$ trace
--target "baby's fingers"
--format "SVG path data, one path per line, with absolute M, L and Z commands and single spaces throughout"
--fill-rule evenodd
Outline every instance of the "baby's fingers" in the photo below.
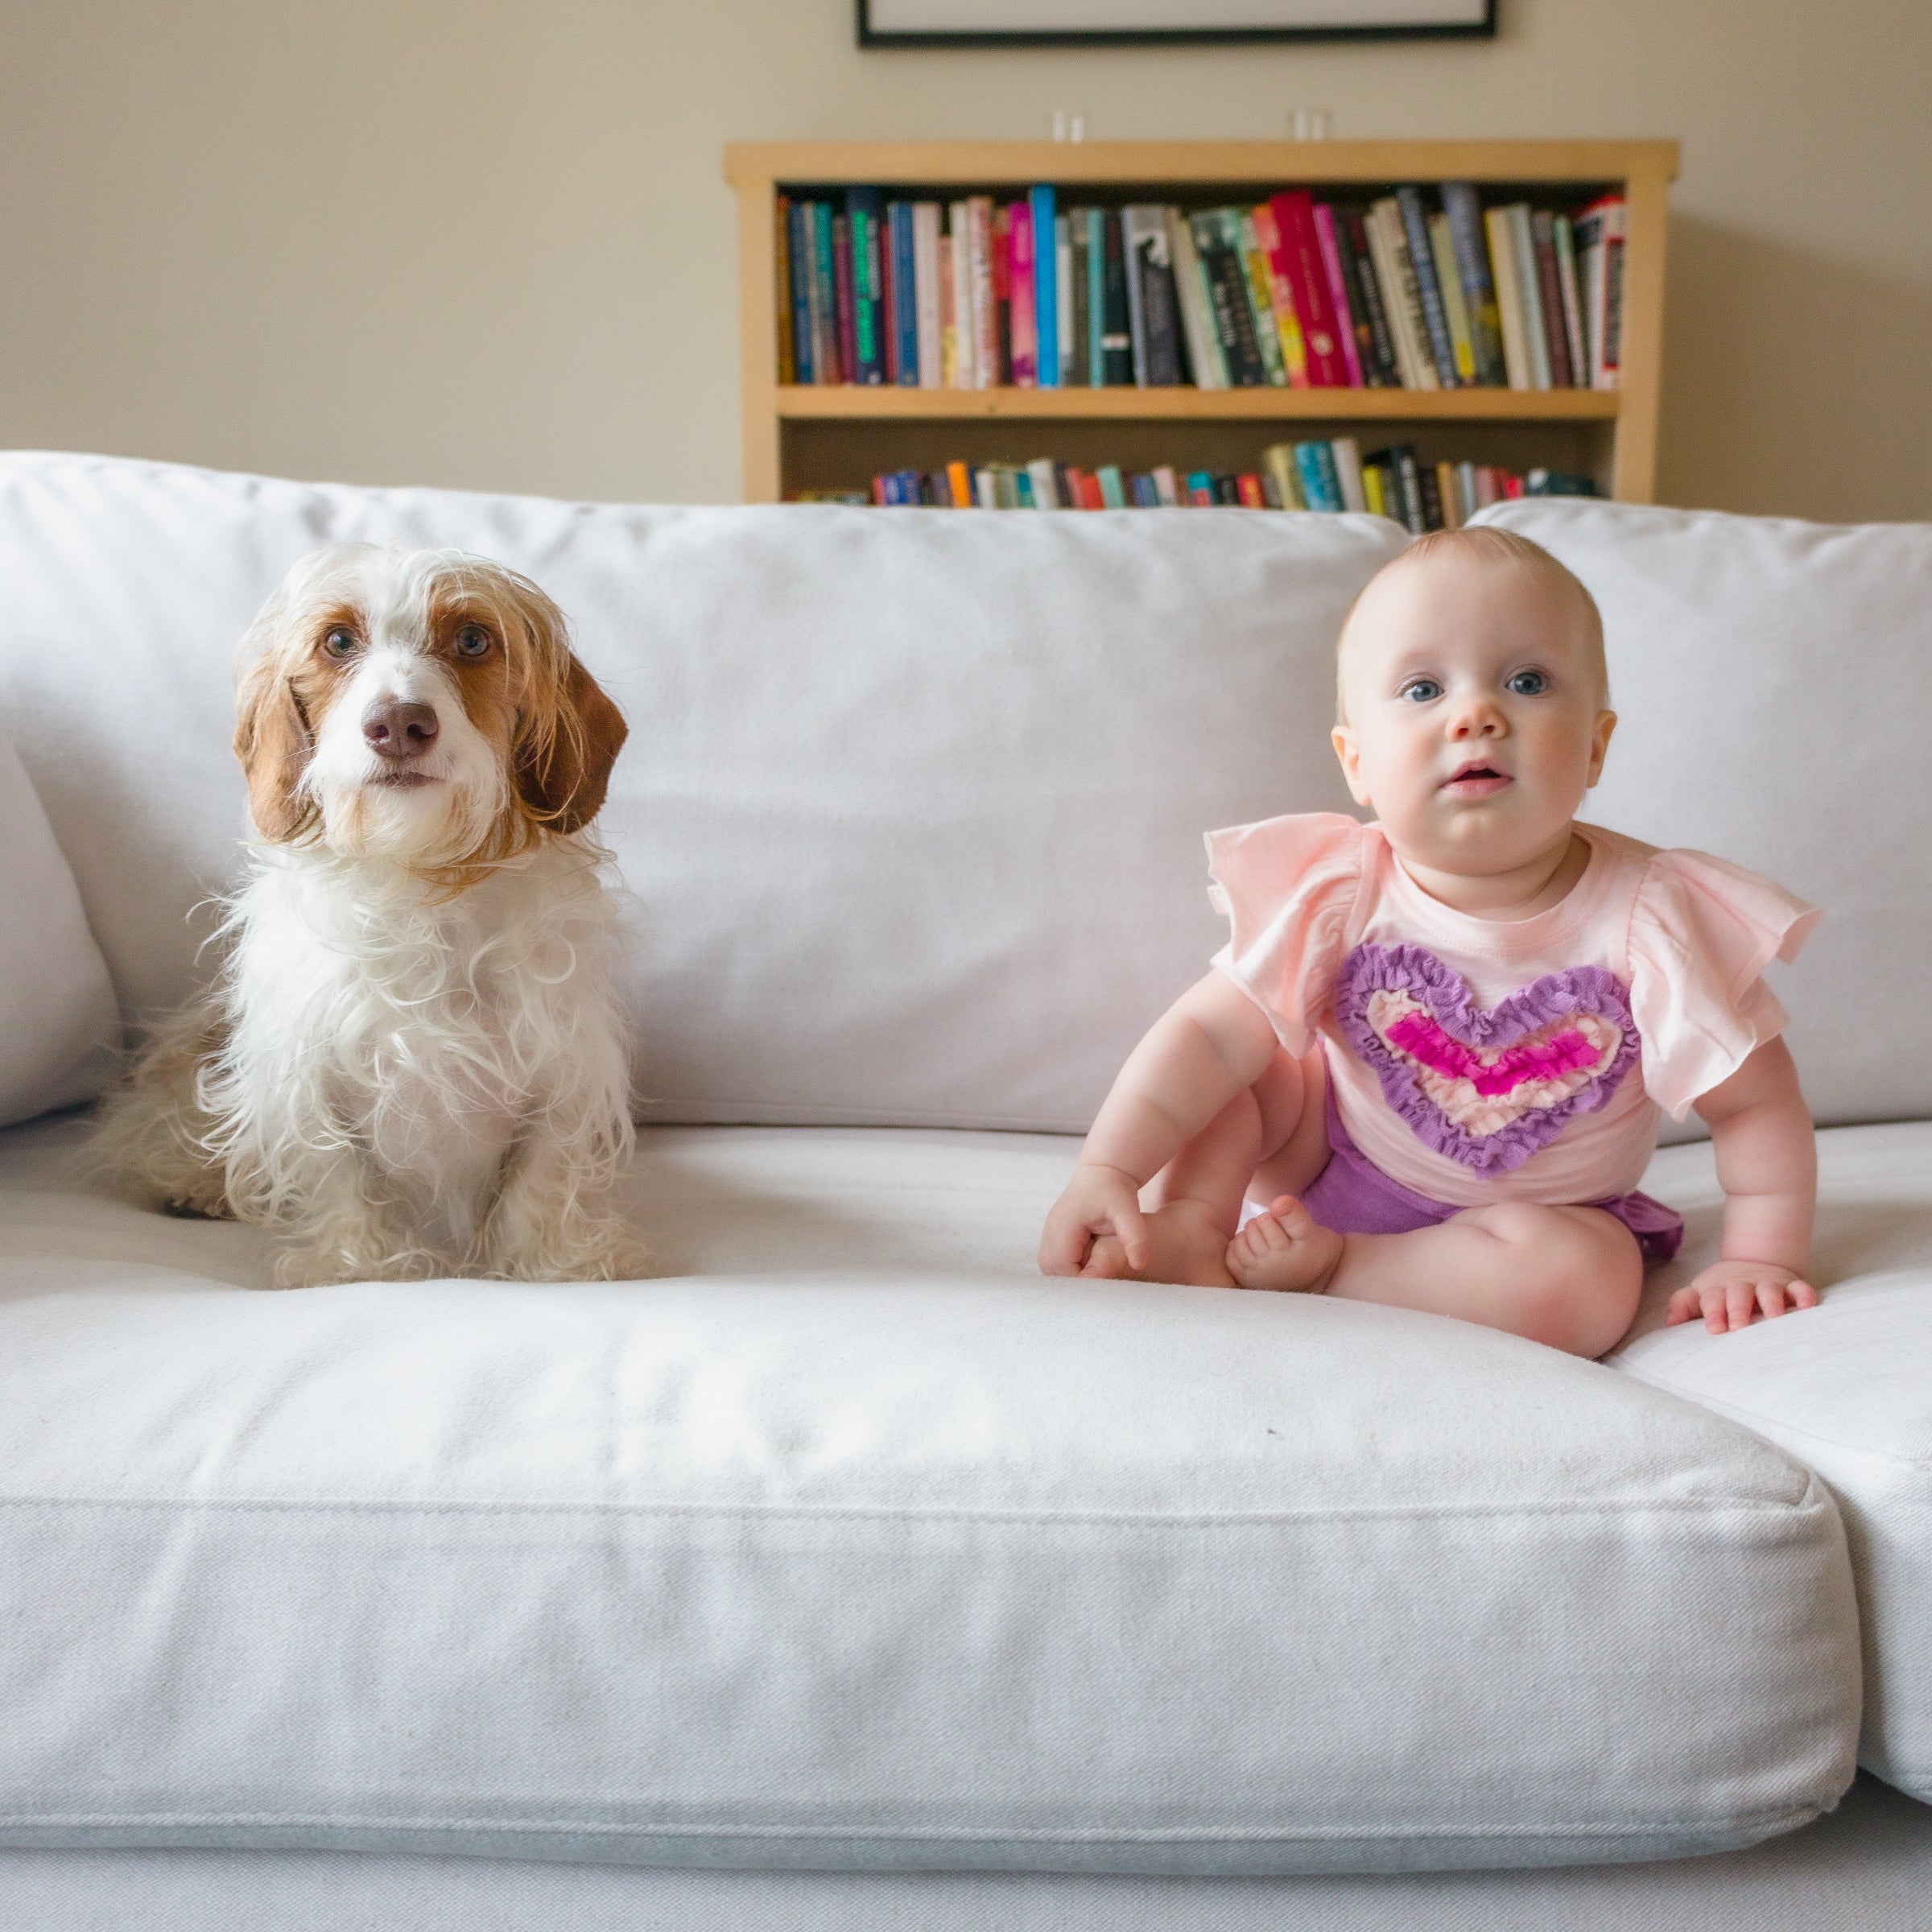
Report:
M 1675 1325 L 1695 1319 L 1702 1312 L 1702 1297 L 1695 1286 L 1687 1286 L 1674 1291 L 1667 1305 L 1666 1325 Z
M 1723 1315 L 1728 1315 L 1729 1328 L 1733 1331 L 1740 1330 L 1749 1324 L 1757 1311 L 1759 1284 L 1748 1279 L 1730 1282 L 1725 1290 Z M 1710 1324 L 1715 1332 L 1724 1332 L 1726 1324 L 1722 1318 L 1713 1320 Z
M 1121 1241 L 1130 1267 L 1137 1271 L 1147 1266 L 1150 1252 L 1146 1223 L 1137 1201 L 1129 1200 L 1117 1204 L 1113 1212 L 1113 1231 Z

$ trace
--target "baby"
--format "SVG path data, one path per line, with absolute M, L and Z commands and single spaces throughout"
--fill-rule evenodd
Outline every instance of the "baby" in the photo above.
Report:
M 1040 1242 L 1043 1272 L 1318 1293 L 1426 1310 L 1501 1328 L 1589 1357 L 1612 1347 L 1634 1317 L 1645 1262 L 1668 1259 L 1682 1239 L 1680 1216 L 1637 1190 L 1664 1111 L 1707 1122 L 1726 1197 L 1721 1259 L 1672 1298 L 1668 1317 L 1724 1332 L 1817 1302 L 1806 1269 L 1816 1189 L 1813 1128 L 1762 968 L 1794 956 L 1818 914 L 1763 878 L 1694 850 L 1659 851 L 1575 819 L 1612 734 L 1600 614 L 1582 583 L 1537 544 L 1480 527 L 1421 539 L 1370 581 L 1344 625 L 1338 655 L 1340 719 L 1332 738 L 1351 791 L 1375 823 L 1327 814 L 1286 816 L 1208 835 L 1212 899 L 1231 919 L 1232 941 L 1136 1047 L 1108 1094 Z

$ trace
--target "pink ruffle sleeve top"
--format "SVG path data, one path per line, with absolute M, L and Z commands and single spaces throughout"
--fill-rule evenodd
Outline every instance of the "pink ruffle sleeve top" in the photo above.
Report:
M 1380 827 L 1332 813 L 1282 817 L 1208 834 L 1211 901 L 1231 919 L 1232 939 L 1212 961 L 1259 1005 L 1287 1051 L 1299 1056 L 1319 1036 L 1340 1121 L 1360 1151 L 1390 1178 L 1432 1199 L 1463 1207 L 1510 1199 L 1557 1205 L 1599 1200 L 1635 1191 L 1653 1151 L 1662 1113 L 1682 1121 L 1693 1102 L 1734 1073 L 1757 1046 L 1781 1034 L 1789 1018 L 1760 975 L 1771 960 L 1794 958 L 1820 914 L 1761 876 L 1695 850 L 1662 850 L 1579 823 L 1591 851 L 1587 867 L 1563 900 L 1529 919 L 1499 923 L 1456 911 L 1421 890 L 1398 862 Z

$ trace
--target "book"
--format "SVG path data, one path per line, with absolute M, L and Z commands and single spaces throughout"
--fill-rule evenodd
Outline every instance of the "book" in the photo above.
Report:
M 941 210 L 937 202 L 923 201 L 913 204 L 911 248 L 914 289 L 914 336 L 918 386 L 936 389 L 943 386 L 942 334 L 941 273 L 939 266 Z
M 1365 511 L 1367 506 L 1364 493 L 1362 464 L 1358 445 L 1353 436 L 1344 436 L 1331 439 L 1330 444 L 1344 510 L 1358 513 Z
M 1093 386 L 1093 335 L 1091 294 L 1092 282 L 1088 245 L 1089 209 L 1075 208 L 1061 218 L 1067 237 L 1063 294 L 1070 291 L 1071 299 L 1062 303 L 1066 353 L 1062 382 L 1067 386 Z
M 1026 389 L 1039 386 L 1039 338 L 1037 325 L 1037 263 L 1035 256 L 1033 210 L 1030 202 L 1017 202 L 1008 208 L 1009 262 L 1009 321 L 1012 384 Z
M 1436 371 L 1439 387 L 1447 390 L 1461 386 L 1435 264 L 1426 212 L 1418 188 L 1406 184 L 1397 190 L 1396 202 L 1401 215 L 1404 239 L 1421 307 L 1423 324 L 1422 339 Z
M 1163 507 L 1179 507 L 1182 501 L 1179 481 L 1174 470 L 1171 465 L 1157 465 L 1151 473 L 1158 506 Z
M 1314 386 L 1347 386 L 1348 372 L 1336 333 L 1338 324 L 1328 298 L 1314 223 L 1312 196 L 1306 188 L 1287 191 L 1271 197 L 1268 204 L 1274 216 L 1279 244 L 1279 266 L 1287 275 L 1295 313 L 1300 324 L 1310 384 Z
M 852 261 L 848 215 L 843 212 L 834 212 L 832 223 L 833 288 L 841 381 L 850 384 L 861 381 L 857 357 Z
M 1122 208 L 1123 253 L 1127 266 L 1130 312 L 1133 320 L 1136 383 L 1146 387 L 1174 386 L 1179 382 L 1179 339 L 1166 210 L 1158 204 L 1137 204 Z
M 1352 301 L 1343 264 L 1340 241 L 1336 230 L 1334 208 L 1327 203 L 1317 203 L 1312 209 L 1317 241 L 1335 324 L 1336 332 L 1350 386 L 1366 386 L 1356 336 Z
M 1121 472 L 1117 465 L 1109 464 L 1100 466 L 1096 473 L 1104 506 L 1110 509 L 1123 509 L 1129 506 Z
M 963 198 L 951 204 L 948 212 L 948 233 L 952 278 L 951 324 L 955 347 L 952 386 L 967 390 L 976 387 L 972 260 L 971 219 L 968 202 Z
M 1294 444 L 1294 454 L 1302 495 L 1311 511 L 1340 512 L 1344 506 L 1332 453 L 1327 442 L 1307 440 Z
M 1248 293 L 1246 268 L 1241 258 L 1238 219 L 1232 210 L 1208 210 L 1187 221 L 1200 263 L 1210 310 L 1210 319 L 1230 387 L 1264 387 L 1269 380 L 1257 337 L 1253 315 Z
M 971 386 L 960 381 L 960 341 L 954 263 L 954 244 L 950 233 L 939 236 L 936 246 L 936 276 L 939 316 L 939 386 L 951 390 Z
M 1299 388 L 1309 387 L 1306 347 L 1289 280 L 1282 266 L 1280 233 L 1273 209 L 1265 202 L 1249 212 L 1256 242 L 1267 272 L 1269 297 L 1288 386 Z
M 1055 345 L 1058 382 L 1063 386 L 1082 380 L 1075 372 L 1075 341 L 1084 341 L 1084 329 L 1076 329 L 1075 279 L 1069 217 L 1060 215 L 1055 223 L 1055 251 L 1057 324 Z
M 1537 287 L 1551 387 L 1561 389 L 1572 386 L 1566 331 L 1563 324 L 1559 274 L 1555 255 L 1553 217 L 1549 210 L 1538 208 L 1531 214 L 1531 234 L 1537 267 Z
M 1239 259 L 1245 273 L 1245 291 L 1266 382 L 1270 386 L 1288 386 L 1286 365 L 1274 306 L 1272 270 L 1260 246 L 1258 233 L 1252 212 L 1229 211 L 1236 224 Z
M 1241 473 L 1236 477 L 1236 492 L 1242 507 L 1261 510 L 1268 507 L 1260 476 L 1254 473 Z
M 973 196 L 968 199 L 968 296 L 972 321 L 972 386 L 982 390 L 997 386 L 1000 380 L 999 317 L 995 291 L 993 208 L 990 196 Z
M 793 381 L 807 385 L 815 380 L 811 278 L 810 216 L 807 205 L 794 201 L 787 207 L 789 294 L 792 310 Z
M 1415 462 L 1411 453 L 1409 462 L 1414 472 L 1415 488 L 1422 506 L 1422 529 L 1425 533 L 1444 528 L 1443 510 L 1440 497 L 1438 475 L 1435 465 Z M 1405 474 L 1405 491 L 1408 487 L 1407 477 Z
M 1447 182 L 1440 190 L 1454 249 L 1457 273 L 1468 321 L 1476 382 L 1486 386 L 1509 386 L 1496 288 L 1480 200 L 1473 184 L 1467 182 Z
M 1375 268 L 1386 298 L 1385 311 L 1403 386 L 1431 390 L 1439 388 L 1439 380 L 1429 347 L 1412 265 L 1410 262 L 1398 203 L 1390 196 L 1371 205 L 1366 221 Z
M 1358 355 L 1365 379 L 1373 386 L 1393 386 L 1401 384 L 1400 367 L 1388 321 L 1381 283 L 1371 252 L 1364 213 L 1355 208 L 1339 211 L 1336 233 L 1344 277 L 1350 291 L 1352 310 L 1356 316 Z
M 1175 287 L 1175 298 L 1187 353 L 1189 372 L 1195 386 L 1204 390 L 1217 390 L 1230 386 L 1230 372 L 1213 322 L 1207 269 L 1197 250 L 1191 222 L 1176 208 L 1169 212 L 1169 244 Z
M 1508 225 L 1521 315 L 1523 345 L 1530 376 L 1530 386 L 1538 391 L 1551 388 L 1548 344 L 1541 299 L 1539 276 L 1530 208 L 1526 204 L 1518 203 L 1506 206 L 1501 212 Z
M 782 194 L 775 196 L 774 228 L 778 380 L 781 385 L 795 384 L 797 367 L 794 341 L 791 258 L 791 221 L 793 205 L 788 197 Z
M 995 204 L 992 210 L 990 254 L 995 322 L 992 344 L 995 370 L 991 386 L 1006 386 L 1013 384 L 1011 315 L 1010 205 Z
M 1575 234 L 1582 286 L 1579 292 L 1591 387 L 1613 390 L 1620 386 L 1619 345 L 1625 208 L 1622 196 L 1605 196 L 1589 204 L 1575 220 Z
M 836 385 L 844 381 L 841 344 L 838 331 L 836 290 L 835 219 L 830 203 L 820 201 L 810 204 L 811 219 L 811 299 L 813 315 L 815 380 L 820 385 Z
M 1580 299 L 1575 253 L 1573 225 L 1568 217 L 1558 213 L 1554 219 L 1553 230 L 1561 303 L 1571 382 L 1575 387 L 1590 386 L 1589 367 L 1582 332 Z
M 1088 327 L 1086 351 L 1088 386 L 1098 388 L 1109 382 L 1107 365 L 1107 237 L 1109 224 L 1107 211 L 1095 208 L 1085 210 L 1085 282 Z
M 1282 442 L 1268 446 L 1262 452 L 1263 469 L 1274 485 L 1274 492 L 1279 507 L 1285 510 L 1306 510 L 1308 506 L 1302 489 L 1293 443 Z
M 1035 344 L 1035 382 L 1042 389 L 1060 386 L 1059 352 L 1060 334 L 1058 315 L 1056 192 L 1050 184 L 1032 187 L 1028 196 L 1029 227 L 1032 249 L 1032 303 Z
M 1031 481 L 1033 502 L 1035 508 L 1055 509 L 1063 507 L 1055 464 L 1050 458 L 1038 458 L 1029 462 L 1026 468 Z
M 1457 485 L 1455 466 L 1446 460 L 1435 464 L 1438 499 L 1443 527 L 1451 529 L 1459 528 L 1463 520 Z
M 890 250 L 886 311 L 891 348 L 890 374 L 898 386 L 922 386 L 919 299 L 917 250 L 917 215 L 914 204 L 901 200 L 889 204 L 887 222 L 887 239 Z
M 1456 262 L 1451 233 L 1447 213 L 1437 212 L 1427 217 L 1429 240 L 1459 386 L 1476 386 L 1477 378 L 1470 323 Z
M 952 507 L 960 509 L 972 507 L 975 499 L 968 466 L 962 461 L 956 460 L 948 464 L 946 472 Z
M 889 351 L 886 336 L 886 246 L 884 233 L 884 200 L 882 190 L 866 184 L 847 188 L 845 217 L 849 265 L 849 312 L 840 325 L 848 330 L 853 351 L 848 379 L 867 385 L 881 384 L 887 379 Z
M 1103 211 L 1104 286 L 1102 351 L 1104 383 L 1110 386 L 1126 386 L 1136 382 L 1136 373 L 1123 224 L 1120 211 Z
M 1498 207 L 1486 211 L 1484 219 L 1493 268 L 1508 387 L 1521 392 L 1533 387 L 1521 299 L 1521 282 L 1515 268 L 1513 234 L 1505 210 Z

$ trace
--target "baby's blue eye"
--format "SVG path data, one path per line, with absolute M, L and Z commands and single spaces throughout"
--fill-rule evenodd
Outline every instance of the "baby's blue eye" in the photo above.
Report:
M 1403 700 L 1417 703 L 1428 702 L 1443 696 L 1443 687 L 1437 681 L 1425 678 L 1413 679 L 1398 694 Z
M 1507 682 L 1507 688 L 1517 695 L 1526 696 L 1542 695 L 1548 687 L 1548 681 L 1544 674 L 1536 670 L 1525 670 L 1513 675 Z

